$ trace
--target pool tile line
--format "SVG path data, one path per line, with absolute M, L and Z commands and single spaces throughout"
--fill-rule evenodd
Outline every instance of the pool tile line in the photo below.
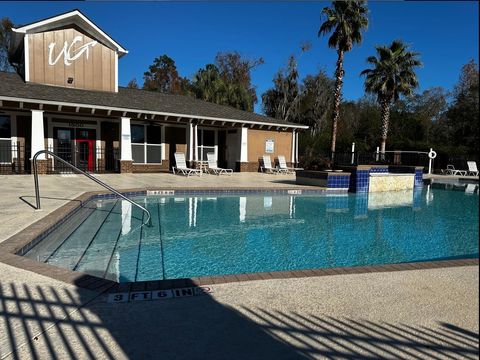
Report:
M 448 267 L 475 266 L 479 266 L 479 259 L 462 259 L 460 260 L 444 260 L 424 262 L 404 263 L 400 264 L 365 266 L 323 269 L 315 269 L 284 271 L 266 272 L 242 274 L 217 276 L 210 276 L 179 279 L 148 281 L 133 283 L 124 283 L 116 284 L 107 291 L 110 293 L 114 293 L 138 291 L 151 291 L 210 285 L 215 285 L 227 283 L 264 280 L 314 277 L 330 276 L 335 275 L 346 275 L 385 272 L 421 270 Z

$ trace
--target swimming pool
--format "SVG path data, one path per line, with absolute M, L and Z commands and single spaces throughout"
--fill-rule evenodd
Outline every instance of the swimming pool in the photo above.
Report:
M 478 257 L 478 186 L 471 192 L 447 190 L 428 185 L 421 190 L 370 194 L 309 195 L 294 194 L 278 195 L 274 193 L 214 194 L 190 194 L 135 196 L 134 200 L 147 207 L 152 215 L 152 226 L 141 226 L 144 214 L 123 199 L 107 198 L 91 200 L 28 251 L 25 256 L 38 261 L 120 282 L 127 282 L 275 271 L 386 264 L 431 260 Z

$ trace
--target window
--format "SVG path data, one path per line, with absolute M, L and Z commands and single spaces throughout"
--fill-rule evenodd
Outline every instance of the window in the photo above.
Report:
M 12 160 L 12 150 L 11 135 L 11 131 L 10 118 L 4 115 L 0 115 L 0 163 L 10 163 Z
M 144 125 L 131 125 L 132 158 L 134 163 L 145 164 L 161 163 L 162 161 L 161 127 L 162 126 Z
M 207 161 L 207 153 L 216 153 L 215 140 L 215 130 L 198 129 L 197 137 L 198 139 L 198 157 L 197 157 L 199 161 Z

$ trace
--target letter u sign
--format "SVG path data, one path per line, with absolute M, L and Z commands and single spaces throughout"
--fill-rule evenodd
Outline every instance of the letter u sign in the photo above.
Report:
M 55 65 L 60 59 L 63 55 L 64 63 L 66 66 L 70 66 L 72 62 L 80 58 L 85 52 L 85 55 L 88 60 L 90 48 L 93 48 L 97 43 L 97 41 L 92 41 L 80 46 L 76 49 L 73 48 L 75 44 L 82 41 L 82 36 L 76 36 L 72 41 L 70 45 L 65 41 L 62 49 L 54 60 L 54 50 L 57 43 L 51 43 L 48 45 L 49 53 L 49 57 L 48 61 L 51 66 Z

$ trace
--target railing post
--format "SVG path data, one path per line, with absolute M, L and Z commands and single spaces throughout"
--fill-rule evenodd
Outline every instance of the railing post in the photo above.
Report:
M 355 142 L 352 142 L 352 146 L 351 153 L 352 151 L 351 160 L 351 165 L 354 165 L 355 153 Z

